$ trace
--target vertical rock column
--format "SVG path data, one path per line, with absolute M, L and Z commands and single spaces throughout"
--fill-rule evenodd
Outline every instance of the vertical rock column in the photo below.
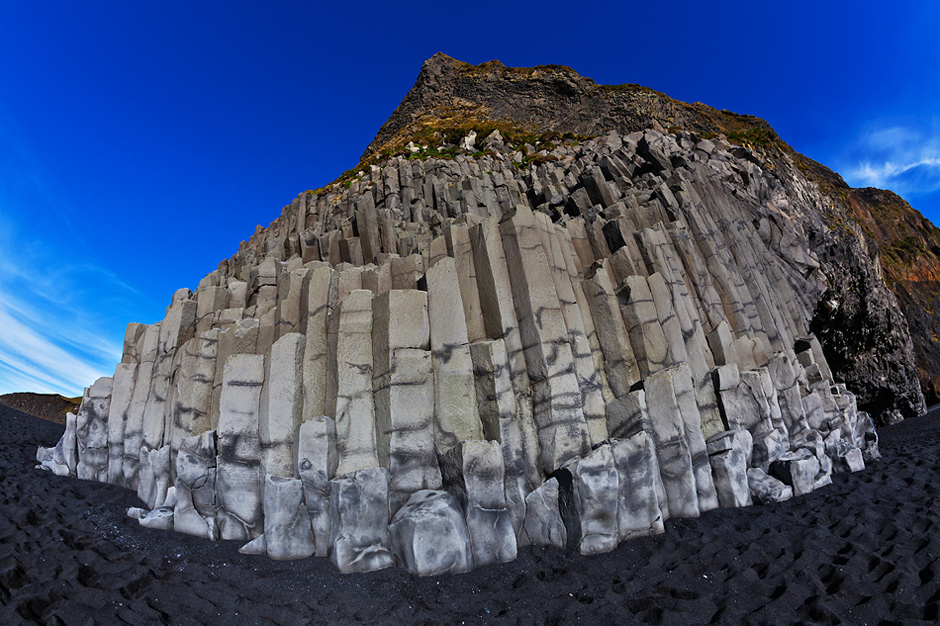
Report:
M 224 365 L 230 356 L 237 354 L 256 354 L 257 350 L 260 325 L 257 319 L 250 318 L 239 320 L 219 335 L 219 343 L 217 357 L 217 365 L 213 385 L 213 397 L 210 412 L 210 428 L 216 428 L 219 420 L 221 394 L 224 384 Z
M 138 367 L 136 363 L 122 363 L 117 365 L 112 386 L 112 394 L 107 423 L 108 427 L 108 483 L 124 486 L 124 475 L 122 466 L 124 458 L 124 440 L 129 409 L 133 392 Z
M 540 439 L 542 469 L 549 474 L 575 457 L 586 454 L 590 448 L 590 438 L 582 409 L 581 395 L 562 311 L 531 210 L 520 204 L 512 216 L 499 225 L 512 281 L 512 295 L 520 325 L 526 365 L 532 386 L 533 406 Z
M 542 475 L 540 471 L 538 436 L 534 423 L 530 420 L 520 419 L 519 408 L 510 377 L 510 368 L 503 339 L 476 342 L 471 345 L 478 405 L 486 439 L 500 441 L 504 468 L 504 488 L 506 503 L 513 526 L 517 534 L 525 518 L 525 497 L 541 483 Z
M 174 422 L 170 442 L 174 450 L 179 450 L 180 444 L 186 438 L 204 433 L 210 429 L 211 420 L 210 415 L 213 387 L 216 371 L 220 332 L 216 329 L 209 329 L 185 344 L 179 375 L 177 381 L 176 405 L 173 418 Z
M 260 398 L 264 379 L 264 355 L 237 354 L 225 361 L 218 431 L 217 488 L 218 521 L 221 539 L 250 540 L 262 533 L 261 464 L 262 458 L 259 431 Z
M 483 317 L 468 227 L 463 224 L 455 224 L 445 229 L 444 233 L 449 256 L 454 257 L 467 329 L 468 338 L 470 342 L 485 338 L 485 334 Z
M 606 414 L 601 379 L 595 367 L 591 347 L 567 265 L 569 256 L 563 252 L 555 227 L 547 214 L 535 213 L 536 220 L 543 250 L 550 265 L 551 275 L 561 308 L 562 316 L 568 332 L 568 338 L 579 388 L 581 390 L 583 415 L 588 428 L 592 444 L 598 444 L 607 439 Z
M 294 437 L 297 426 L 301 423 L 303 404 L 303 379 L 304 335 L 292 332 L 281 336 L 272 346 L 265 357 L 264 385 L 260 399 L 259 432 L 262 454 L 262 474 L 287 478 L 294 477 Z
M 684 362 L 668 370 L 672 380 L 673 388 L 682 418 L 695 478 L 699 511 L 704 512 L 718 507 L 719 505 L 707 453 L 706 444 L 703 434 L 701 418 L 695 395 L 694 383 L 688 363 Z
M 442 457 L 442 472 L 444 476 L 444 486 L 456 496 L 464 510 L 475 567 L 481 567 L 488 564 L 509 562 L 516 558 L 517 550 L 516 537 L 506 505 L 504 493 L 504 478 L 502 454 L 498 442 L 476 441 L 464 441 Z
M 483 439 L 483 430 L 478 411 L 469 344 L 455 261 L 449 257 L 445 257 L 428 269 L 426 276 L 428 288 L 428 308 L 435 393 L 435 441 L 439 452 L 443 453 L 457 445 L 460 441 L 472 439 Z
M 584 283 L 599 344 L 602 351 L 607 380 L 615 397 L 620 398 L 629 393 L 632 386 L 640 380 L 640 374 L 631 343 L 606 265 L 601 265 Z
M 541 456 L 537 428 L 533 415 L 529 383 L 520 331 L 514 306 L 510 277 L 497 219 L 490 217 L 471 229 L 471 242 L 486 332 L 489 339 L 500 340 L 503 348 L 493 347 L 492 371 L 495 376 L 499 371 L 496 366 L 504 366 L 506 378 L 513 392 L 515 409 L 510 421 L 508 414 L 501 414 L 500 433 L 506 471 L 506 495 L 516 532 L 520 530 L 524 517 L 526 496 L 542 482 Z
M 309 280 L 305 283 L 306 289 L 305 297 L 307 314 L 303 371 L 303 385 L 304 391 L 303 414 L 304 420 L 319 416 L 335 416 L 335 410 L 337 381 L 336 377 L 337 367 L 335 350 L 330 351 L 329 332 L 331 317 L 338 315 L 338 273 L 330 267 L 320 267 L 312 270 Z
M 619 482 L 617 519 L 619 540 L 623 541 L 635 537 L 664 533 L 664 519 L 661 509 L 661 499 L 665 491 L 662 482 L 659 464 L 651 433 L 641 430 L 627 439 L 613 440 L 610 445 L 611 452 L 618 474 Z
M 174 511 L 173 527 L 176 531 L 204 538 L 218 539 L 218 528 L 216 524 L 216 442 L 216 431 L 210 431 L 183 440 L 176 458 L 176 500 Z
M 373 351 L 374 359 L 373 386 L 375 397 L 379 465 L 390 468 L 390 502 L 393 514 L 410 494 L 422 489 L 440 489 L 441 481 L 434 444 L 434 382 L 431 353 L 429 348 L 428 294 L 415 290 L 390 290 L 375 298 L 373 312 Z
M 622 315 L 627 327 L 641 378 L 645 378 L 669 365 L 669 345 L 660 322 L 647 278 L 638 275 L 629 276 L 621 285 L 617 293 Z
M 394 565 L 394 558 L 390 550 L 388 497 L 389 475 L 387 469 L 374 467 L 353 472 L 339 477 L 331 481 L 331 544 L 330 557 L 335 567 L 342 573 L 366 572 L 379 570 Z
M 139 480 L 140 449 L 143 441 L 143 433 L 144 413 L 150 392 L 153 369 L 156 358 L 159 335 L 159 323 L 147 327 L 144 332 L 141 349 L 141 359 L 128 412 L 124 438 L 124 460 L 122 466 L 125 484 L 128 488 L 136 490 Z
M 670 517 L 697 517 L 699 512 L 696 478 L 692 465 L 692 459 L 678 402 L 676 397 L 671 374 L 668 370 L 663 370 L 651 376 L 644 381 L 645 398 L 648 409 L 653 438 L 659 462 L 662 480 L 667 496 Z
M 330 491 L 330 481 L 335 475 L 338 463 L 337 455 L 335 422 L 331 418 L 324 416 L 316 416 L 305 421 L 298 427 L 295 450 L 297 474 L 303 483 L 304 499 L 314 537 L 315 555 L 323 557 L 328 556 L 331 528 Z
M 108 420 L 112 394 L 113 382 L 111 378 L 101 377 L 89 389 L 79 409 L 76 426 L 77 452 L 78 450 L 77 477 L 81 479 L 108 482 Z
M 181 349 L 192 337 L 195 327 L 197 303 L 188 299 L 191 295 L 189 289 L 182 289 L 177 291 L 164 319 L 160 323 L 158 346 L 148 399 L 144 413 L 142 445 L 154 450 L 170 444 L 173 437 L 176 389 L 172 385 L 183 355 Z
M 372 336 L 373 296 L 370 291 L 357 289 L 352 291 L 341 304 L 337 340 L 337 370 L 338 386 L 336 410 L 337 447 L 339 460 L 337 477 L 362 469 L 379 467 L 375 426 L 375 412 L 373 394 L 373 355 Z

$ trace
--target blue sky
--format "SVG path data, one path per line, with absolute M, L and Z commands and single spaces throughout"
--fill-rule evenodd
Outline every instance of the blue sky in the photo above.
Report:
M 475 64 L 496 58 L 511 66 L 563 63 L 601 83 L 640 83 L 681 99 L 763 117 L 796 149 L 836 170 L 852 185 L 895 189 L 936 224 L 940 216 L 940 6 L 935 1 L 881 2 L 551 2 L 356 2 L 347 7 L 305 2 L 33 2 L 0 3 L 0 393 L 28 390 L 76 395 L 99 376 L 113 374 L 127 322 L 158 322 L 176 288 L 194 287 L 260 225 L 268 225 L 299 192 L 321 186 L 352 166 L 413 83 L 423 61 L 439 51 Z

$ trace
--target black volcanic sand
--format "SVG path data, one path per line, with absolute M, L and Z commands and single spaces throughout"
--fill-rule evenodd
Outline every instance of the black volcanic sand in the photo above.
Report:
M 666 534 L 626 542 L 613 552 L 591 558 L 551 548 L 523 548 L 517 561 L 456 576 L 420 579 L 396 568 L 365 575 L 339 575 L 324 558 L 282 562 L 239 554 L 237 543 L 200 540 L 179 534 L 143 529 L 123 511 L 138 502 L 132 492 L 101 484 L 67 479 L 34 469 L 35 446 L 55 444 L 63 427 L 0 407 L 0 624 L 284 624 L 390 624 L 414 626 L 474 624 L 796 624 L 936 624 L 940 617 L 940 410 L 880 431 L 884 458 L 859 474 L 835 476 L 834 485 L 779 505 L 712 511 L 697 519 L 669 520 Z

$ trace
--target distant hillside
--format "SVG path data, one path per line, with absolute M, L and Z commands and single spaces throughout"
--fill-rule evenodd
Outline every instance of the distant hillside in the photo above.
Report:
M 31 415 L 57 423 L 66 424 L 66 413 L 70 412 L 77 413 L 82 397 L 66 398 L 57 394 L 45 394 L 22 392 L 0 395 L 0 404 L 4 405 Z

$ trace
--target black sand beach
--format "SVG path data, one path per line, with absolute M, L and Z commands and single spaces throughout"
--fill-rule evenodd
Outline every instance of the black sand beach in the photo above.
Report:
M 349 576 L 337 574 L 325 558 L 283 562 L 238 554 L 238 543 L 217 543 L 143 528 L 123 514 L 126 508 L 138 504 L 134 493 L 111 486 L 59 477 L 34 469 L 36 445 L 53 446 L 64 427 L 0 406 L 0 624 L 131 625 L 248 624 L 394 624 L 416 626 L 475 624 L 889 624 L 937 624 L 940 612 L 940 410 L 880 431 L 883 458 L 856 475 L 837 475 L 832 486 L 779 505 L 712 511 L 697 519 L 669 520 L 666 534 L 627 542 L 611 553 L 590 558 L 551 548 L 524 548 L 515 562 L 451 577 L 418 579 L 399 569 Z

